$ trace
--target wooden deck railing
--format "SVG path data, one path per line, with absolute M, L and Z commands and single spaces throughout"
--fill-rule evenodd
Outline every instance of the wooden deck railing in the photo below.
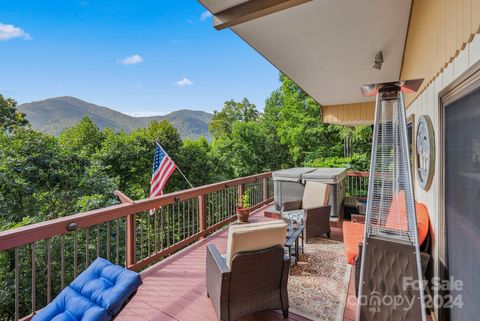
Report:
M 358 197 L 360 198 L 367 197 L 368 193 L 368 188 L 369 172 L 352 171 L 348 171 L 345 180 L 346 192 L 347 196 L 354 197 Z
M 115 192 L 122 204 L 0 232 L 0 264 L 6 265 L 9 275 L 2 278 L 9 284 L 3 284 L 0 300 L 8 303 L 8 316 L 1 315 L 0 319 L 17 320 L 21 317 L 28 317 L 47 304 L 97 257 L 100 256 L 133 270 L 139 271 L 169 255 L 214 232 L 236 219 L 235 207 L 244 191 L 248 191 L 253 209 L 258 208 L 271 201 L 273 193 L 271 172 L 251 176 L 190 189 L 143 200 L 133 201 L 121 192 Z

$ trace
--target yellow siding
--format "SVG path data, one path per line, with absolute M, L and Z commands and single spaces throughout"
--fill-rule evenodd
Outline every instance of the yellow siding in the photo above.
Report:
M 354 126 L 357 125 L 366 125 L 373 124 L 374 117 L 375 103 L 373 102 L 369 102 L 365 103 L 357 103 L 337 105 L 322 106 L 322 110 L 323 122 L 333 124 Z
M 405 99 L 408 106 L 458 54 L 472 39 L 474 35 L 480 31 L 480 0 L 413 0 L 412 9 L 400 79 L 406 79 L 425 78 L 424 83 L 420 91 L 415 95 L 406 95 Z

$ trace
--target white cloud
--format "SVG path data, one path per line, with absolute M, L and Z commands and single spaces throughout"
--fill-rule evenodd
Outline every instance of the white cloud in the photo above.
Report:
M 182 79 L 175 82 L 175 84 L 179 87 L 184 87 L 193 85 L 193 83 L 190 79 L 186 78 L 182 78 Z
M 208 11 L 206 11 L 202 13 L 200 17 L 201 22 L 202 21 L 205 21 L 211 17 L 212 17 L 212 14 Z
M 122 60 L 118 61 L 122 64 L 127 65 L 131 65 L 138 64 L 143 62 L 143 57 L 137 54 L 134 54 L 134 55 L 127 57 Z
M 138 111 L 140 112 L 135 112 L 127 113 L 125 114 L 135 117 L 145 117 L 158 116 L 162 116 L 166 114 L 167 113 L 162 112 L 144 111 Z
M 23 38 L 24 40 L 28 40 L 32 39 L 31 36 L 22 29 L 13 25 L 0 23 L 0 41 L 6 41 L 10 39 L 17 38 Z

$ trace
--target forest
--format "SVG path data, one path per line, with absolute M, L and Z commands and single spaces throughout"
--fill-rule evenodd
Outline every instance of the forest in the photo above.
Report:
M 280 85 L 267 99 L 262 113 L 246 98 L 239 102 L 226 101 L 222 109 L 215 111 L 209 129 L 213 138 L 211 144 L 204 138 L 182 141 L 176 129 L 167 121 L 152 121 L 148 126 L 129 133 L 107 129 L 100 131 L 91 120 L 86 117 L 73 127 L 67 129 L 57 137 L 35 131 L 30 126 L 24 115 L 16 110 L 16 101 L 0 96 L 0 230 L 7 229 L 115 204 L 114 190 L 120 190 L 134 200 L 148 197 L 155 140 L 159 142 L 183 171 L 194 186 L 295 166 L 331 167 L 340 166 L 356 170 L 368 170 L 371 139 L 371 128 L 367 126 L 352 128 L 321 123 L 321 107 L 285 75 L 279 75 Z M 165 192 L 181 190 L 190 187 L 177 171 L 167 184 Z M 347 136 L 352 142 L 353 152 L 349 158 L 344 156 L 344 141 Z

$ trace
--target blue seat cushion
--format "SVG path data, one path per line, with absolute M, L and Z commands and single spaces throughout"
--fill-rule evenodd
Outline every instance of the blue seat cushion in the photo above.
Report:
M 142 283 L 141 279 L 139 274 L 121 267 L 101 258 L 97 258 L 94 262 L 73 281 L 70 285 L 71 288 L 106 310 L 112 316 L 117 314 L 128 299 L 138 288 Z
M 92 302 L 68 286 L 48 305 L 33 316 L 32 321 L 105 321 L 112 320 L 106 309 L 105 309 Z

